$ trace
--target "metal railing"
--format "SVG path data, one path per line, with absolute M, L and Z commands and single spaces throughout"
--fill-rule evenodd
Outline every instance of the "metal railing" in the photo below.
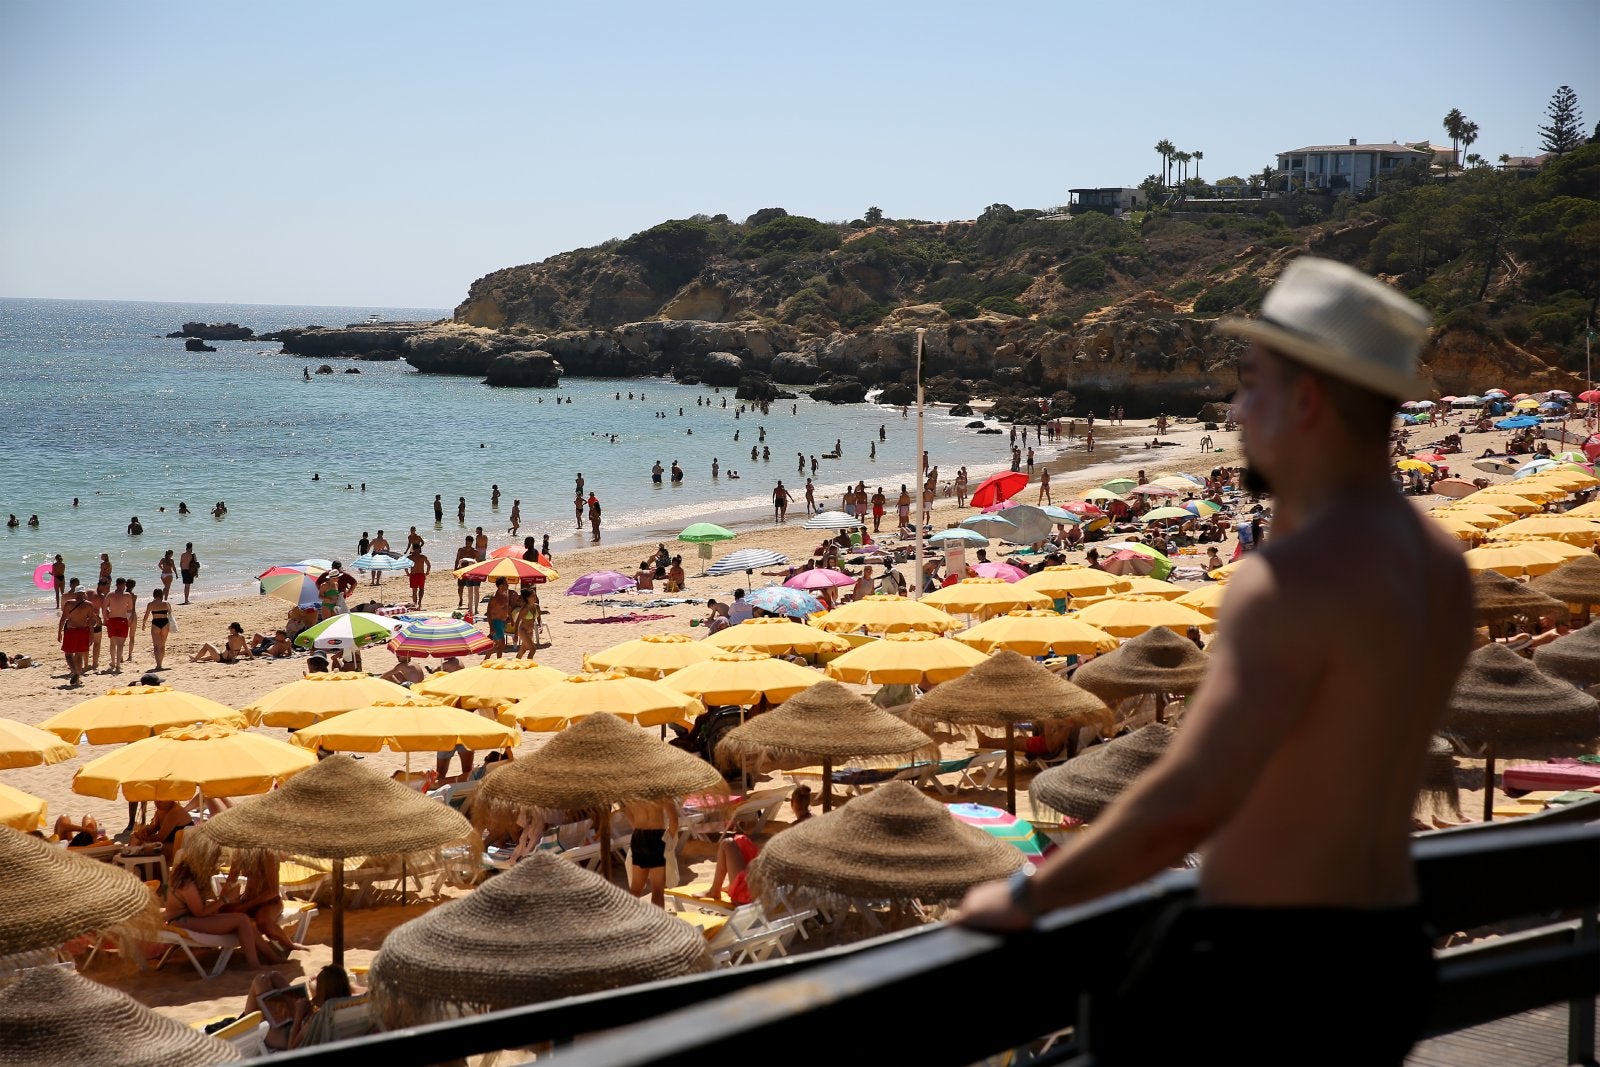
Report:
M 917 929 L 837 949 L 387 1033 L 273 1056 L 273 1064 L 429 1064 L 499 1049 L 555 1042 L 550 1062 L 567 1067 L 631 1067 L 649 1064 L 904 1063 L 966 1065 L 1080 1024 L 1080 994 L 1156 910 L 1195 890 L 1193 872 L 1170 872 L 1134 889 L 1050 914 L 1027 936 L 1006 937 L 941 926 Z M 1420 836 L 1414 846 L 1423 911 L 1436 931 L 1468 931 L 1505 923 L 1521 931 L 1439 951 L 1439 989 L 1428 1021 L 1432 1036 L 1564 1001 L 1569 1002 L 1568 1062 L 1593 1062 L 1595 997 L 1600 991 L 1600 805 L 1599 798 L 1521 820 Z M 1027 998 L 1026 1010 L 984 1008 L 987 997 L 964 999 L 961 990 L 992 988 L 1008 976 L 1038 974 L 1044 960 L 1050 995 Z M 1069 1038 L 1032 1063 L 1063 1063 L 1079 1051 Z

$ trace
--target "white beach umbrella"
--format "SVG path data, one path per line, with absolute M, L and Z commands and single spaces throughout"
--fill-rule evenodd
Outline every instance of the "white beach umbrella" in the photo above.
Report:
M 720 576 L 737 573 L 741 571 L 750 572 L 758 568 L 785 565 L 790 561 L 787 556 L 774 551 L 763 549 L 744 549 L 729 554 L 716 561 L 707 571 L 711 576 Z
M 805 529 L 848 529 L 865 526 L 865 521 L 840 511 L 823 511 L 809 518 L 802 524 Z

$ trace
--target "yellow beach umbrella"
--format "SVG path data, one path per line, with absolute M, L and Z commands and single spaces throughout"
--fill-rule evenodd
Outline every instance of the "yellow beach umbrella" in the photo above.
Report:
M 499 578 L 505 578 L 508 582 L 549 581 L 559 579 L 560 573 L 552 566 L 509 556 L 501 556 L 488 559 L 452 571 L 456 577 L 492 583 Z
M 63 741 L 57 734 L 7 718 L 0 718 L 0 769 L 12 769 L 57 763 L 74 757 L 77 753 L 75 745 Z
M 1124 579 L 1130 584 L 1126 590 L 1118 591 L 1117 595 L 1134 594 L 1155 596 L 1169 600 L 1177 600 L 1185 594 L 1185 588 L 1166 581 L 1147 576 L 1131 575 Z
M 103 696 L 89 699 L 39 723 L 39 727 L 75 744 L 85 736 L 91 744 L 106 744 L 141 740 L 168 729 L 200 723 L 213 723 L 241 728 L 247 726 L 245 717 L 230 707 L 198 695 L 179 691 L 165 685 L 149 686 L 136 685 L 109 689 Z
M 1051 598 L 1040 592 L 1023 588 L 998 578 L 969 578 L 923 596 L 921 602 L 955 614 L 975 614 L 984 618 L 1018 609 L 1051 607 Z
M 1530 516 L 1495 529 L 1488 535 L 1491 540 L 1510 540 L 1529 537 L 1555 540 L 1586 547 L 1592 546 L 1600 537 L 1600 521 L 1561 514 L 1545 514 Z
M 706 705 L 752 705 L 763 700 L 776 705 L 824 680 L 817 671 L 759 652 L 721 651 L 709 660 L 690 666 L 667 677 L 660 684 L 675 691 L 696 697 Z
M 1216 620 L 1189 606 L 1143 594 L 1124 594 L 1089 605 L 1076 613 L 1076 618 L 1118 637 L 1132 637 L 1161 626 L 1183 634 L 1191 625 L 1205 632 L 1215 628 Z
M 1574 518 L 1600 519 L 1600 499 L 1597 499 L 1562 513 L 1565 517 Z
M 1241 557 L 1240 559 L 1229 563 L 1215 570 L 1208 572 L 1208 576 L 1216 582 L 1224 583 L 1236 573 L 1238 569 L 1245 561 L 1247 557 Z
M 1565 496 L 1567 491 L 1555 485 L 1529 478 L 1497 485 L 1485 491 L 1497 496 L 1511 496 L 1541 502 Z
M 250 724 L 301 729 L 336 714 L 384 701 L 402 703 L 410 702 L 412 693 L 398 684 L 357 671 L 311 674 L 264 694 L 241 709 Z
M 1500 491 L 1504 487 L 1496 487 L 1496 491 L 1492 492 L 1485 490 L 1463 499 L 1463 505 L 1481 506 L 1492 505 L 1497 509 L 1521 514 L 1542 511 L 1542 504 L 1529 496 Z
M 521 737 L 515 728 L 485 715 L 441 703 L 429 703 L 378 704 L 345 712 L 299 731 L 292 736 L 293 743 L 304 748 L 323 748 L 337 751 L 376 752 L 386 748 L 394 752 L 449 751 L 460 745 L 474 751 L 514 747 Z
M 862 630 L 875 633 L 894 633 L 912 631 L 946 633 L 961 629 L 961 625 L 945 611 L 905 597 L 889 595 L 872 595 L 843 605 L 814 620 L 817 627 L 834 634 Z
M 568 677 L 565 673 L 539 664 L 533 660 L 492 659 L 454 672 L 437 672 L 412 686 L 410 692 L 439 700 L 463 709 L 492 709 L 509 702 L 524 700 L 533 694 Z
M 502 718 L 513 719 L 527 731 L 554 732 L 563 730 L 576 721 L 597 713 L 608 713 L 640 726 L 657 726 L 673 722 L 688 723 L 705 709 L 699 700 L 668 688 L 660 682 L 634 677 L 619 671 L 577 673 L 537 691 L 513 705 L 502 714 Z
M 676 671 L 711 658 L 717 650 L 682 633 L 645 635 L 584 656 L 584 667 L 591 671 L 619 671 L 639 678 L 657 680 Z
M 1571 491 L 1600 485 L 1600 478 L 1579 467 L 1569 464 L 1550 469 L 1535 476 Z
M 114 801 L 120 791 L 126 801 L 188 801 L 198 790 L 206 796 L 226 797 L 266 793 L 288 778 L 316 764 L 314 754 L 272 738 L 216 724 L 171 729 L 120 748 L 83 766 L 72 781 L 73 792 Z
M 759 618 L 747 620 L 722 630 L 706 638 L 702 644 L 730 650 L 765 652 L 770 655 L 796 654 L 811 655 L 828 651 L 842 651 L 851 647 L 848 641 L 812 626 L 780 618 Z
M 1226 585 L 1222 583 L 1215 583 L 1187 591 L 1173 601 L 1174 602 L 1194 609 L 1212 618 L 1219 618 L 1221 605 L 1226 595 Z
M 1536 576 L 1555 569 L 1571 559 L 1585 554 L 1584 550 L 1563 542 L 1539 539 L 1521 539 L 1509 541 L 1493 541 L 1465 553 L 1465 559 L 1470 572 L 1475 573 L 1492 570 L 1509 577 L 1525 575 Z
M 1466 523 L 1482 529 L 1490 529 L 1515 520 L 1515 514 L 1486 505 L 1478 508 L 1460 507 L 1443 507 L 1431 510 L 1427 514 L 1442 521 L 1451 520 Z
M 1029 575 L 1017 582 L 1016 586 L 1041 593 L 1053 599 L 1068 597 L 1093 596 L 1128 590 L 1130 578 L 1083 566 L 1062 566 L 1049 567 Z
M 1495 524 L 1493 520 L 1489 520 L 1479 516 L 1480 522 L 1474 522 L 1464 516 L 1442 515 L 1434 515 L 1430 514 L 1433 522 L 1460 540 L 1477 542 L 1486 536 L 1486 531 L 1483 527 Z
M 1431 473 L 1434 469 L 1432 465 L 1424 461 L 1413 459 L 1402 459 L 1394 464 L 1397 469 L 1406 471 L 1414 470 Z
M 1078 619 L 1049 610 L 1023 609 L 992 618 L 956 635 L 954 639 L 985 653 L 991 653 L 998 649 L 1009 649 L 1025 656 L 1060 655 L 1088 655 L 1114 650 L 1119 643 L 1115 637 Z
M 923 632 L 888 633 L 883 639 L 869 642 L 839 656 L 827 665 L 826 674 L 837 680 L 861 684 L 910 684 L 924 687 L 957 678 L 985 660 L 984 654 L 957 641 Z
M 46 821 L 48 806 L 47 801 L 0 782 L 0 824 L 25 833 L 30 833 L 43 827 Z

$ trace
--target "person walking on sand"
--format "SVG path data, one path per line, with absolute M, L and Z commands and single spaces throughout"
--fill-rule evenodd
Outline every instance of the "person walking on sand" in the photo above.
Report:
M 490 597 L 485 614 L 490 626 L 490 635 L 494 643 L 493 658 L 501 658 L 505 652 L 507 627 L 511 612 L 510 594 L 507 579 L 502 577 L 495 580 L 495 591 Z
M 477 593 L 481 581 L 458 577 L 458 609 L 464 607 L 475 611 L 477 604 Z M 459 570 L 471 566 L 476 562 L 476 552 L 471 538 L 467 537 L 462 545 L 458 547 L 453 569 Z
M 870 502 L 873 521 L 873 533 L 880 532 L 882 519 L 886 509 L 887 500 L 883 489 L 880 485 L 872 496 Z
M 903 482 L 897 500 L 897 520 L 900 527 L 909 525 L 911 500 L 907 485 Z
M 419 541 L 413 547 L 409 556 L 412 566 L 408 574 L 411 604 L 419 610 L 422 606 L 428 576 L 431 572 L 431 560 L 423 553 L 423 542 Z
M 108 639 L 109 671 L 114 674 L 120 671 L 124 656 L 124 647 L 129 635 L 133 609 L 133 596 L 127 592 L 125 579 L 117 578 L 113 590 L 106 596 L 102 610 L 104 629 Z
M 514 499 L 509 518 L 510 522 L 508 529 L 508 533 L 513 536 L 517 535 L 519 530 L 521 521 L 520 508 L 520 499 Z
M 1217 328 L 1252 342 L 1240 359 L 1238 400 L 1250 488 L 1275 492 L 1277 527 L 1272 544 L 1248 556 L 1230 583 L 1225 640 L 1212 645 L 1209 671 L 1165 754 L 1111 804 L 1088 837 L 1044 861 L 1035 874 L 974 887 L 955 916 L 961 924 L 992 930 L 1026 930 L 1035 915 L 1133 885 L 1201 849 L 1198 898 L 1177 904 L 1154 923 L 1128 973 L 1108 973 L 1089 1001 L 1089 1053 L 1097 1062 L 1402 1063 L 1424 1024 L 1435 978 L 1431 933 L 1423 923 L 1411 853 L 1412 810 L 1429 747 L 1471 646 L 1472 589 L 1459 547 L 1392 490 L 1385 442 L 1396 402 L 1421 390 L 1414 376 L 1433 316 L 1392 288 L 1334 261 L 1304 256 L 1293 261 L 1264 299 L 1259 320 L 1226 320 Z M 1152 996 L 1177 987 L 1186 990 L 1154 1028 L 1146 1016 Z M 1383 545 L 1383 551 L 1351 554 L 1351 544 Z
M 1048 467 L 1041 468 L 1038 493 L 1036 503 L 1042 502 L 1048 504 L 1053 502 L 1051 495 L 1050 478 L 1050 472 Z
M 64 607 L 58 619 L 58 639 L 69 674 L 68 687 L 77 687 L 80 683 L 80 678 L 87 670 L 86 658 L 91 646 L 93 629 L 97 614 L 84 590 L 75 590 L 67 594 Z
M 192 543 L 187 541 L 184 551 L 179 559 L 179 571 L 183 592 L 183 604 L 189 604 L 192 586 L 197 578 L 200 564 Z
M 809 516 L 815 513 L 817 509 L 816 505 L 814 479 L 807 478 L 805 483 L 804 494 L 807 515 Z
M 629 877 L 629 890 L 636 897 L 641 897 L 648 891 L 653 905 L 663 908 L 666 877 L 666 854 L 668 841 L 676 838 L 678 831 L 677 804 L 667 804 L 654 800 L 642 800 L 625 803 L 623 810 L 632 828 L 631 845 L 631 869 Z
M 592 541 L 598 543 L 600 539 L 600 534 L 602 518 L 602 506 L 597 496 L 592 491 L 588 496 L 586 502 L 587 506 L 588 518 L 592 533 Z
M 157 671 L 165 669 L 163 664 L 167 643 L 171 634 L 176 628 L 171 606 L 162 590 L 152 590 L 152 597 L 144 612 L 142 623 L 151 636 L 153 653 L 155 662 L 153 669 Z
M 165 551 L 158 563 L 158 567 L 163 594 L 170 600 L 172 584 L 177 575 L 177 567 L 173 551 L 169 549 Z
M 792 495 L 780 479 L 773 490 L 773 501 L 776 521 L 780 523 L 786 522 L 786 513 L 788 504 L 792 499 Z

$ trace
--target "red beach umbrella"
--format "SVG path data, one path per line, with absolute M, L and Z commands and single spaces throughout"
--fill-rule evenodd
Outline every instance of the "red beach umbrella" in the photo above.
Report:
M 1073 514 L 1085 519 L 1106 518 L 1106 512 L 1094 505 L 1086 502 L 1070 502 L 1061 506 Z
M 970 503 L 973 507 L 982 508 L 1013 497 L 1028 484 L 1028 478 L 1026 474 L 1016 471 L 1003 471 L 990 476 L 978 484 L 974 489 L 970 498 Z

